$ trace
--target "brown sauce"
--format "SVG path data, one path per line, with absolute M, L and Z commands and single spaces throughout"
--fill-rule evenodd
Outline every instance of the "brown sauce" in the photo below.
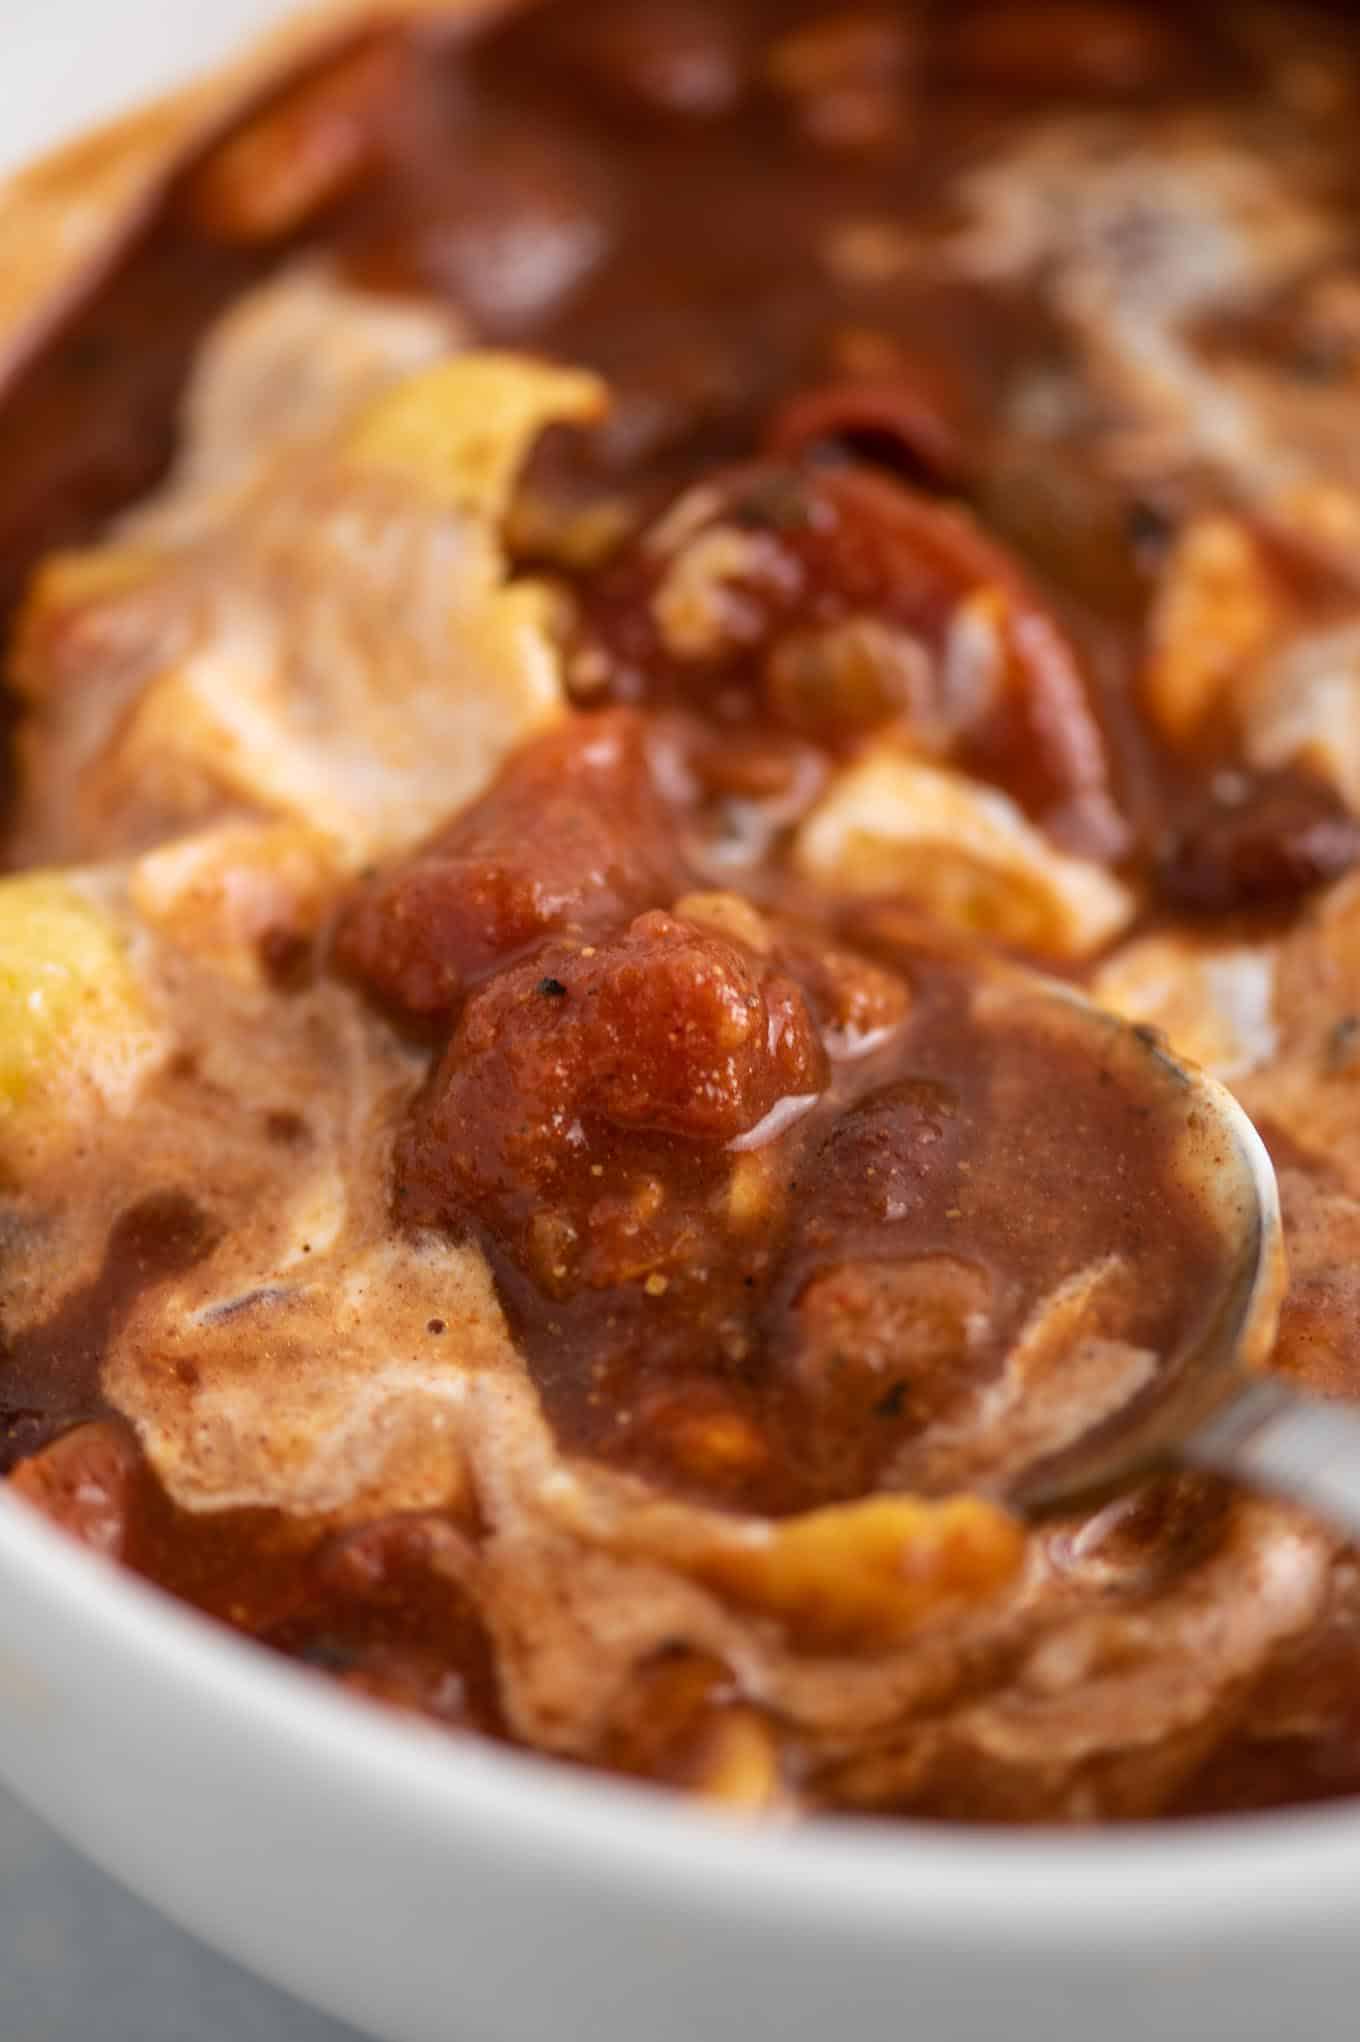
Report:
M 1 1365 L 4 1387 L 0 1410 L 0 1471 L 4 1472 L 68 1427 L 100 1415 L 107 1409 L 99 1389 L 99 1369 L 108 1344 L 124 1313 L 142 1290 L 189 1267 L 209 1244 L 210 1230 L 187 1196 L 173 1193 L 145 1200 L 122 1215 L 111 1228 L 104 1264 L 92 1282 L 71 1295 L 54 1318 L 5 1341 Z M 10 1243 L 9 1253 L 22 1253 L 22 1241 Z
M 1148 611 L 1194 492 L 1193 474 L 1150 490 L 1093 457 L 1094 424 L 1039 435 L 1024 418 L 1072 370 L 1071 343 L 1030 281 L 966 282 L 930 254 L 955 223 L 958 175 L 1044 112 L 1074 118 L 1211 101 L 1246 116 L 1264 87 L 1249 37 L 1220 34 L 1219 10 L 1071 4 L 825 10 L 799 0 L 659 0 L 647 7 L 559 0 L 449 53 L 364 45 L 329 100 L 288 102 L 262 143 L 186 172 L 164 210 L 0 403 L 0 607 L 17 599 L 35 562 L 146 492 L 174 453 L 174 405 L 213 317 L 284 255 L 319 246 L 358 284 L 454 303 L 481 338 L 595 367 L 615 399 L 601 431 L 547 437 L 509 527 L 517 570 L 550 570 L 573 595 L 569 723 L 526 748 L 425 846 L 355 885 L 316 956 L 429 1056 L 392 1142 L 392 1229 L 481 1245 L 559 1447 L 688 1499 L 781 1518 L 907 1483 L 926 1435 L 974 1407 L 1054 1288 L 1117 1250 L 1139 1274 L 1117 1338 L 1164 1355 L 1194 1335 L 1214 1244 L 1147 1101 L 1041 1026 L 990 1025 L 970 1008 L 974 953 L 789 873 L 788 834 L 833 772 L 904 718 L 928 734 L 928 756 L 1001 792 L 1054 844 L 1142 887 L 1148 926 L 1275 928 L 1360 862 L 1360 821 L 1307 768 L 1244 768 L 1213 729 L 1189 758 L 1156 732 L 1133 698 Z M 190 1602 L 351 1687 L 456 1726 L 507 1735 L 494 1647 L 458 1573 L 476 1514 L 400 1513 L 340 1529 L 274 1510 L 182 1511 L 163 1492 L 100 1391 L 100 1367 L 134 1298 L 192 1267 L 213 1230 L 180 1191 L 118 1219 L 96 1280 L 0 1352 L 0 1473 L 73 1442 L 71 1468 L 19 1477 L 58 1516 L 93 1454 L 123 1559 Z M 1339 1699 L 1324 1737 L 1223 1740 L 1158 1806 L 1179 1813 L 1320 1797 L 1360 1787 L 1352 1619 L 1315 1652 Z M 681 1646 L 639 1674 L 640 1717 L 601 1734 L 601 1763 L 688 1781 L 709 1719 L 737 1706 L 728 1668 Z M 697 484 L 708 496 L 686 530 L 733 532 L 747 549 L 727 616 L 664 611 L 662 534 Z M 981 707 L 946 687 L 950 636 L 981 585 L 1005 596 L 999 683 Z M 1033 1812 L 954 1781 L 947 1762 L 931 1786 L 866 1796 L 871 1805 L 959 1817 Z M 603 505 L 621 512 L 617 541 L 577 558 L 572 523 Z M 1221 1500 L 1191 1499 L 1203 1540 L 1175 1531 L 1177 1566 L 1215 1545 Z M 1236 333 L 1224 342 L 1287 354 L 1275 327 Z M 1129 1543 L 1167 1543 L 1155 1510 Z M 273 1111 L 283 1145 L 302 1120 Z M 824 1799 L 861 1805 L 847 1781 Z
M 1188 1189 L 1178 1191 L 1170 1132 L 1158 1131 L 1152 1104 L 1098 1062 L 1072 1060 L 1060 1029 L 989 1027 L 969 1017 L 967 983 L 940 965 L 909 968 L 904 1013 L 863 1037 L 850 1058 L 825 1059 L 808 998 L 792 978 L 756 974 L 732 944 L 655 913 L 608 942 L 551 944 L 473 994 L 397 1154 L 396 1210 L 409 1223 L 472 1231 L 485 1241 L 559 1438 L 574 1448 L 747 1508 L 785 1512 L 865 1493 L 951 1398 L 996 1373 L 1033 1309 L 1073 1270 L 1092 1267 L 1117 1244 L 1140 1269 L 1140 1301 L 1120 1337 L 1168 1354 L 1187 1340 L 1215 1251 L 1212 1230 Z M 1063 1112 L 1053 1114 L 1054 1069 L 1063 1070 Z M 1020 1197 L 1020 1183 L 1042 1184 L 1042 1199 Z M 928 1336 L 913 1376 L 913 1334 Z

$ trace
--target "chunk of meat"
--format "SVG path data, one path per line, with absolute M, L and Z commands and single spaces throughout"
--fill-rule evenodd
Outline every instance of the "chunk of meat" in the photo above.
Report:
M 388 1003 L 414 1016 L 451 1011 L 469 984 L 555 932 L 590 934 L 619 924 L 642 909 L 673 897 L 682 878 L 675 826 L 648 768 L 643 721 L 629 710 L 575 719 L 516 753 L 486 794 L 458 816 L 424 848 L 359 889 L 340 921 L 335 950 L 340 964 Z
M 1228 785 L 1228 798 L 1213 789 L 1200 810 L 1174 837 L 1160 864 L 1160 890 L 1173 906 L 1193 913 L 1226 914 L 1236 910 L 1287 906 L 1360 864 L 1360 825 L 1330 788 L 1304 775 L 1288 771 Z
M 399 1147 L 398 1190 L 401 1213 L 410 1222 L 438 1225 L 479 1220 L 513 1242 L 520 1258 L 592 1283 L 615 1281 L 643 1237 L 684 1232 L 694 1221 L 673 1170 L 664 1185 L 648 1167 L 674 1138 L 711 1152 L 753 1129 L 783 1099 L 817 1094 L 827 1078 L 824 1053 L 799 989 L 737 943 L 655 911 L 606 944 L 549 946 L 530 961 L 501 973 L 469 1000 L 446 1054 Z
M 1107 750 L 1075 647 L 1014 560 L 960 512 L 864 466 L 767 465 L 732 471 L 690 492 L 582 587 L 581 645 L 571 665 L 622 698 L 695 701 L 735 728 L 763 715 L 832 749 L 854 743 L 876 727 L 900 723 L 915 744 L 1007 788 L 1028 811 L 1072 847 L 1103 857 L 1123 849 L 1127 833 L 1115 805 Z
M 15 1467 L 11 1480 L 16 1491 L 56 1524 L 91 1550 L 112 1558 L 123 1558 L 128 1538 L 129 1517 L 140 1461 L 133 1439 L 124 1426 L 103 1420 L 81 1424 Z

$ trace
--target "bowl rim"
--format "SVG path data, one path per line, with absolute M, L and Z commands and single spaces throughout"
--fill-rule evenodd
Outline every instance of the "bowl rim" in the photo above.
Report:
M 342 1693 L 318 1676 L 273 1655 L 77 1543 L 0 1485 L 0 1584 L 16 1583 L 34 1607 L 134 1683 L 154 1683 L 161 1699 L 245 1727 L 264 1756 L 369 1803 L 437 1847 L 441 1830 L 464 1852 L 470 1847 L 673 1909 L 876 1943 L 911 1935 L 1042 1955 L 1100 1944 L 1128 1951 L 1204 1946 L 1206 1925 L 1238 1939 L 1310 1931 L 1351 1914 L 1360 1873 L 1360 1801 L 1275 1813 L 1064 1833 L 827 1819 L 805 1824 L 753 1823 L 663 1792 L 473 1737 L 459 1737 Z M 5 1658 L 24 1657 L 22 1626 L 5 1644 Z

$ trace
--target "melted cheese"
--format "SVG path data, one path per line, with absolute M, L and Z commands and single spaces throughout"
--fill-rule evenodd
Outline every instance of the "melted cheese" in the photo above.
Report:
M 551 597 L 530 581 L 507 586 L 497 531 L 511 480 L 537 434 L 553 420 L 595 416 L 603 396 L 594 379 L 511 356 L 461 354 L 403 379 L 401 372 L 434 341 L 429 315 L 403 314 L 333 291 L 320 318 L 317 282 L 293 283 L 231 315 L 214 337 L 187 403 L 188 448 L 165 496 L 95 553 L 54 558 L 40 574 L 20 633 L 15 675 L 31 709 L 23 737 L 27 793 L 18 833 L 22 856 L 69 858 L 134 848 L 231 811 L 283 816 L 325 834 L 351 866 L 414 842 L 482 788 L 509 749 L 562 714 L 562 695 Z M 224 450 L 252 423 L 249 454 Z

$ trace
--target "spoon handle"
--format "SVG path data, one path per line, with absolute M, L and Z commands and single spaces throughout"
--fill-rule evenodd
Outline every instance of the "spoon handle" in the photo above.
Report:
M 1278 1377 L 1265 1375 L 1250 1383 L 1183 1442 L 1181 1456 L 1195 1466 L 1238 1477 L 1253 1485 L 1288 1497 L 1330 1519 L 1337 1528 L 1360 1539 L 1360 1408 L 1305 1395 Z

